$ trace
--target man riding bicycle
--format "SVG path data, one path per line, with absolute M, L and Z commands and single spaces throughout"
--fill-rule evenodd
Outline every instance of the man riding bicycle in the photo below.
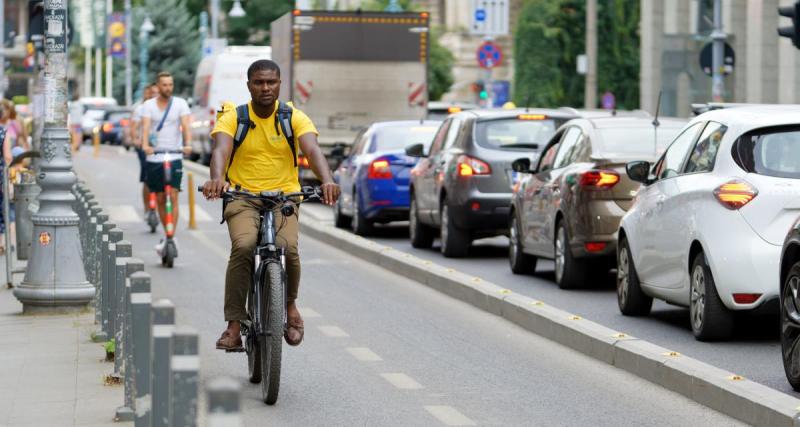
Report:
M 271 60 L 260 60 L 253 63 L 247 70 L 247 85 L 252 100 L 248 103 L 249 129 L 244 139 L 234 152 L 234 144 L 239 120 L 237 109 L 229 109 L 223 112 L 212 131 L 214 142 L 210 168 L 210 180 L 203 185 L 203 193 L 207 199 L 216 199 L 231 186 L 255 193 L 266 191 L 298 192 L 300 188 L 296 155 L 298 146 L 308 160 L 313 171 L 321 181 L 322 201 L 329 206 L 335 204 L 340 192 L 317 141 L 318 132 L 309 117 L 300 110 L 292 109 L 290 124 L 293 137 L 288 141 L 277 121 L 281 80 L 279 66 Z M 236 351 L 242 349 L 240 322 L 248 319 L 246 304 L 250 281 L 253 271 L 253 252 L 258 240 L 260 206 L 257 201 L 235 200 L 224 206 L 223 217 L 228 225 L 232 246 L 225 279 L 224 317 L 229 324 L 216 344 L 217 349 Z M 296 346 L 302 342 L 304 334 L 303 320 L 296 306 L 300 279 L 300 262 L 298 250 L 298 217 L 296 213 L 286 218 L 277 210 L 275 217 L 278 245 L 286 249 L 287 295 L 287 328 L 283 337 L 289 345 Z
M 158 74 L 156 84 L 159 96 L 144 102 L 141 110 L 142 130 L 142 149 L 147 154 L 145 178 L 150 192 L 156 192 L 159 215 L 166 231 L 167 227 L 166 196 L 164 190 L 165 184 L 169 184 L 174 190 L 170 195 L 173 208 L 173 230 L 177 230 L 178 214 L 178 195 L 182 178 L 182 161 L 178 159 L 171 162 L 172 175 L 170 184 L 164 182 L 165 171 L 164 160 L 169 156 L 166 152 L 183 150 L 185 154 L 191 153 L 190 109 L 187 102 L 182 98 L 172 96 L 174 87 L 173 78 L 169 72 L 162 72 Z M 162 239 L 156 247 L 157 254 L 161 256 L 166 242 Z

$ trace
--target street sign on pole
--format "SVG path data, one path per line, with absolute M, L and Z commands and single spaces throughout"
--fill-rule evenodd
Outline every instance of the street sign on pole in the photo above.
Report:
M 110 55 L 114 58 L 124 58 L 126 49 L 125 40 L 126 31 L 125 22 L 125 17 L 124 13 L 113 13 L 109 15 L 108 36 L 108 44 L 107 49 L 109 49 Z
M 477 55 L 478 65 L 483 68 L 490 69 L 499 66 L 502 60 L 502 51 L 498 45 L 490 41 L 486 41 L 478 48 Z
M 707 76 L 713 76 L 712 68 L 713 56 L 713 43 L 708 43 L 702 48 L 699 59 L 701 69 Z M 724 45 L 724 50 L 722 70 L 722 74 L 726 76 L 733 72 L 735 64 L 735 52 L 733 48 L 729 43 L 725 42 Z
M 501 36 L 509 34 L 509 6 L 510 0 L 472 0 L 472 21 L 470 29 L 471 34 L 475 35 L 492 36 Z

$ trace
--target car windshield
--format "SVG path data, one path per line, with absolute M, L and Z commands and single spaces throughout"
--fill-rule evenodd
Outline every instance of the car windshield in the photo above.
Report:
M 734 148 L 734 155 L 738 164 L 748 172 L 768 176 L 788 178 L 800 178 L 800 126 L 791 126 L 756 130 L 748 133 L 739 138 Z
M 373 137 L 369 150 L 370 153 L 388 151 L 401 150 L 409 145 L 422 143 L 427 149 L 429 146 L 438 127 L 434 124 L 424 123 L 426 124 L 387 126 L 378 128 Z
M 601 148 L 604 157 L 643 158 L 656 158 L 662 154 L 677 135 L 683 126 L 666 126 L 662 124 L 658 130 L 654 148 L 654 131 L 652 127 L 603 128 L 598 130 L 602 140 Z
M 519 148 L 523 149 L 542 148 L 554 134 L 558 124 L 552 119 L 528 120 L 514 118 L 497 120 L 479 121 L 476 125 L 476 134 L 475 139 L 479 145 L 486 148 L 501 149 L 512 149 Z

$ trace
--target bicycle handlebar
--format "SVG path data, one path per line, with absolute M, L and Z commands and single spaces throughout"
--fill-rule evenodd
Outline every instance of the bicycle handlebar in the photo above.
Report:
M 279 192 L 267 192 L 255 193 L 239 190 L 229 190 L 222 193 L 221 195 L 223 199 L 234 199 L 238 198 L 247 199 L 256 199 L 274 202 L 283 202 L 294 197 L 304 197 L 306 200 L 319 199 L 322 194 L 320 187 L 305 186 L 300 192 L 287 193 Z M 203 186 L 197 186 L 197 191 L 203 193 Z

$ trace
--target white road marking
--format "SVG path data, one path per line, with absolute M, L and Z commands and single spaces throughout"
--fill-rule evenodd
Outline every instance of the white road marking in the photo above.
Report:
M 320 314 L 311 308 L 302 306 L 304 307 L 297 307 L 300 312 L 302 317 L 305 318 L 318 318 L 322 317 Z
M 476 423 L 451 406 L 423 406 L 427 411 L 445 425 L 450 426 L 474 426 Z
M 224 249 L 221 245 L 217 244 L 214 240 L 210 239 L 202 230 L 196 230 L 192 232 L 187 234 L 198 240 L 205 245 L 214 252 L 226 260 L 228 260 L 230 253 Z
M 210 222 L 214 220 L 211 215 L 199 206 L 195 204 L 195 217 L 196 221 L 201 222 Z M 187 221 L 189 216 L 189 208 L 188 204 L 180 204 L 180 216 Z M 220 217 L 217 221 L 218 223 L 221 218 L 221 214 L 220 213 Z
M 327 326 L 319 326 L 318 328 L 322 333 L 328 337 L 336 338 L 345 337 L 350 337 L 345 331 L 340 328 L 336 326 L 329 325 Z
M 384 373 L 380 375 L 397 388 L 400 389 L 412 390 L 415 389 L 423 389 L 422 385 L 417 382 L 412 378 L 405 374 L 401 373 Z
M 109 205 L 108 208 L 110 221 L 114 223 L 126 223 L 143 222 L 143 220 L 137 212 L 137 211 L 133 206 L 129 205 Z
M 369 362 L 382 361 L 383 359 L 378 355 L 372 351 L 368 348 L 364 347 L 351 347 L 346 349 L 346 350 L 358 360 L 364 362 Z

